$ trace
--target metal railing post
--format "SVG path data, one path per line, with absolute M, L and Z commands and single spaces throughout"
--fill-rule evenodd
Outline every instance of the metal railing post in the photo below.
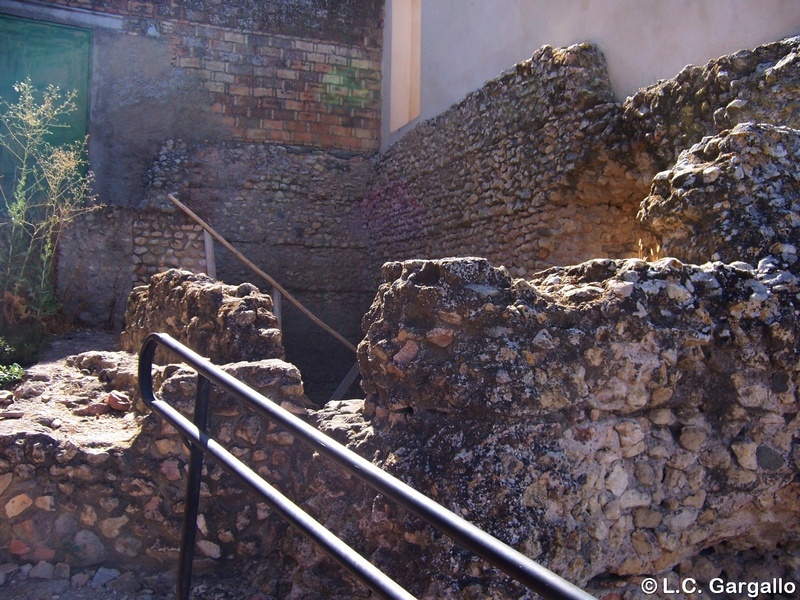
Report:
M 178 600 L 189 600 L 195 542 L 199 509 L 201 481 L 204 455 L 205 451 L 186 441 L 190 449 L 187 480 L 183 529 L 179 560 L 179 569 L 176 595 Z M 195 401 L 193 423 L 201 433 L 205 433 L 207 425 L 210 383 L 208 379 L 201 374 L 197 372 Z

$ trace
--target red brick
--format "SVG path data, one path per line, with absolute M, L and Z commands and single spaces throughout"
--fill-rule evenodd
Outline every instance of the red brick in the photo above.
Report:
M 315 46 L 315 50 L 320 53 L 327 55 L 334 54 L 336 53 L 337 47 L 331 44 L 317 43 Z
M 249 96 L 237 95 L 232 98 L 234 104 L 238 106 L 259 107 L 261 104 L 261 99 Z
M 296 111 L 278 110 L 273 110 L 273 119 L 280 121 L 294 121 L 297 115 Z
M 304 102 L 293 100 L 286 100 L 284 104 L 287 110 L 298 111 L 302 111 L 306 109 L 306 106 Z
M 319 113 L 318 119 L 320 123 L 325 123 L 329 125 L 341 125 L 341 117 L 337 115 L 326 113 Z
M 282 130 L 268 130 L 268 139 L 275 142 L 290 142 L 292 138 L 291 134 Z
M 221 82 L 215 82 L 207 81 L 204 85 L 210 92 L 217 93 L 225 93 L 225 83 Z
M 330 135 L 330 126 L 325 124 L 317 123 L 309 123 L 309 129 L 312 133 L 320 135 Z
M 290 121 L 286 121 L 284 125 L 283 129 L 295 133 L 304 133 L 308 132 L 309 127 L 309 123 L 304 122 Z
M 252 91 L 253 96 L 258 97 L 265 97 L 274 96 L 274 89 L 267 87 L 255 87 Z
M 346 137 L 350 136 L 352 132 L 351 128 L 347 127 L 337 126 L 331 126 L 331 134 L 338 136 Z
M 285 91 L 292 91 L 298 94 L 306 91 L 306 83 L 302 81 L 294 80 L 285 80 L 281 83 Z
M 309 92 L 308 91 L 299 93 L 299 100 L 306 102 L 319 102 L 319 94 L 314 92 Z
M 348 62 L 348 59 L 344 57 L 335 55 L 328 55 L 326 60 L 329 64 L 343 66 L 347 66 Z
M 228 104 L 225 110 L 225 114 L 226 114 L 238 117 L 245 117 L 249 116 L 250 107 L 246 106 L 238 106 L 234 104 Z
M 315 43 L 301 40 L 293 40 L 292 45 L 295 49 L 311 52 L 315 51 Z
M 261 125 L 263 129 L 270 130 L 277 129 L 279 130 L 283 128 L 285 122 L 283 121 L 272 120 L 262 119 L 262 123 Z
M 314 137 L 311 133 L 297 133 L 294 137 L 294 142 L 300 144 L 308 145 L 313 143 Z
M 268 131 L 261 129 L 246 129 L 246 139 L 254 141 L 266 141 L 268 136 Z
M 235 78 L 233 75 L 222 72 L 216 72 L 216 71 L 212 73 L 212 80 L 225 83 L 231 84 L 235 82 Z
M 270 120 L 274 118 L 273 114 L 273 110 L 269 108 L 265 108 L 251 107 L 249 111 L 249 117 L 253 118 Z
M 224 72 L 226 65 L 223 61 L 207 60 L 203 60 L 203 67 L 211 71 Z
M 233 84 L 229 86 L 229 93 L 233 95 L 248 96 L 250 93 L 250 89 L 248 86 L 240 85 L 233 85 Z
M 282 109 L 285 101 L 275 98 L 260 98 L 259 106 L 263 108 L 274 109 Z
M 246 34 L 237 33 L 233 32 L 225 32 L 223 35 L 223 40 L 230 42 L 234 42 L 238 44 L 247 44 L 247 38 Z
M 334 65 L 323 63 L 314 63 L 313 70 L 320 73 L 327 73 L 325 74 L 333 73 L 336 67 Z
M 21 555 L 28 554 L 31 550 L 30 546 L 28 546 L 22 539 L 14 538 L 9 545 L 8 550 L 11 554 Z
M 41 546 L 37 546 L 33 554 L 33 562 L 45 561 L 50 562 L 54 558 L 56 554 L 55 550 L 47 547 Z
M 200 68 L 201 62 L 199 58 L 194 57 L 192 58 L 180 58 L 178 62 L 178 66 L 182 68 Z
M 295 71 L 307 71 L 312 70 L 312 65 L 310 62 L 297 60 L 291 60 L 287 66 L 291 69 Z
M 218 40 L 210 40 L 209 46 L 213 49 L 222 52 L 231 53 L 235 52 L 236 48 L 234 44 L 230 42 Z

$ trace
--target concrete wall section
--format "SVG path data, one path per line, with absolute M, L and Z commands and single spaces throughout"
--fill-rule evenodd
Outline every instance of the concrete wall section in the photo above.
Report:
M 140 204 L 144 194 L 144 172 L 150 167 L 155 153 L 164 140 L 171 137 L 196 138 L 230 136 L 221 116 L 212 111 L 213 98 L 197 76 L 173 65 L 173 47 L 165 39 L 106 31 L 95 31 L 92 73 L 92 98 L 90 132 L 90 160 L 96 179 L 95 191 L 102 202 L 110 205 L 133 206 Z
M 587 0 L 568 2 L 551 2 L 547 0 L 498 0 L 490 3 L 477 0 L 439 0 L 422 4 L 421 120 L 435 116 L 467 94 L 512 65 L 531 56 L 532 52 L 543 45 L 564 46 L 585 42 L 597 44 L 606 57 L 613 88 L 619 101 L 658 80 L 671 77 L 687 64 L 701 65 L 720 56 L 800 33 L 800 4 L 793 0 L 765 0 L 758 2 L 739 0 Z M 385 123 L 382 142 L 384 148 L 404 134 L 408 128 L 390 136 Z

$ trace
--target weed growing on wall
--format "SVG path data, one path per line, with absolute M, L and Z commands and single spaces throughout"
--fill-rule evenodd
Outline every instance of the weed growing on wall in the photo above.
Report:
M 655 262 L 663 258 L 660 244 L 657 244 L 655 248 L 648 246 L 646 249 L 641 237 L 638 242 L 638 255 L 639 259 L 649 262 Z
M 14 85 L 18 97 L 15 103 L 0 99 L 0 148 L 6 173 L 0 184 L 2 199 L 0 206 L 0 332 L 13 351 L 4 353 L 0 363 L 31 362 L 43 337 L 40 332 L 59 309 L 55 294 L 55 260 L 59 236 L 64 226 L 80 214 L 95 208 L 90 189 L 92 175 L 88 168 L 85 139 L 75 143 L 56 146 L 50 143 L 53 130 L 64 127 L 63 117 L 76 110 L 75 93 L 62 94 L 57 86 L 49 86 L 40 94 L 27 79 Z

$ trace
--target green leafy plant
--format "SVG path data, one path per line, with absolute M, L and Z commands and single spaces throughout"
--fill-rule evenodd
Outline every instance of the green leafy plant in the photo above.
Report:
M 24 374 L 24 369 L 19 364 L 13 363 L 7 366 L 3 365 L 0 365 L 0 387 L 3 387 L 13 385 L 21 381 Z
M 76 110 L 75 93 L 62 94 L 57 86 L 49 86 L 40 95 L 28 79 L 13 86 L 18 96 L 16 102 L 0 101 L 0 151 L 13 162 L 13 181 L 1 181 L 2 199 L 0 211 L 0 334 L 12 332 L 31 323 L 41 323 L 58 312 L 55 290 L 55 260 L 59 236 L 65 225 L 81 214 L 97 207 L 91 194 L 92 173 L 88 169 L 86 139 L 70 144 L 55 146 L 50 143 L 54 129 L 65 127 L 62 121 L 64 116 Z

